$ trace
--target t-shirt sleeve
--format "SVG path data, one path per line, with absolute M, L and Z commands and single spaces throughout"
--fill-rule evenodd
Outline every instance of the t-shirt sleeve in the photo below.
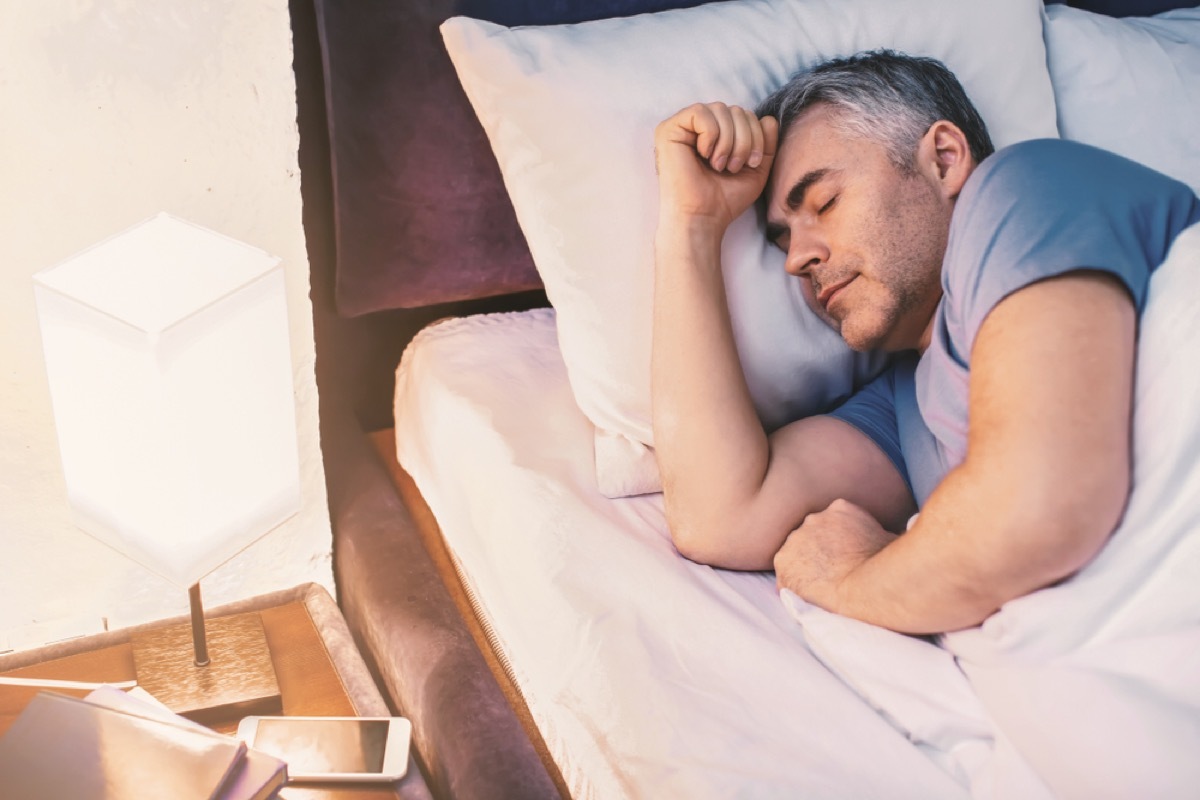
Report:
M 1200 216 L 1200 204 L 1188 186 L 1132 161 L 1081 143 L 1040 139 L 1011 146 L 984 160 L 963 189 L 953 219 L 943 274 L 948 313 L 947 324 L 956 356 L 965 363 L 977 332 L 992 309 L 1012 293 L 1038 281 L 1080 269 L 1110 273 L 1127 287 L 1139 313 L 1144 305 L 1150 274 L 1164 259 L 1175 236 Z
M 853 426 L 874 442 L 897 468 L 911 492 L 912 488 L 901 446 L 896 410 L 895 387 L 895 367 L 891 367 L 860 389 L 841 405 L 827 414 Z

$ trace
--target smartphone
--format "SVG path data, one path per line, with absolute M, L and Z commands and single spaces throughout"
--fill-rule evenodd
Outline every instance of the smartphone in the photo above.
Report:
M 287 764 L 289 781 L 390 782 L 402 778 L 407 770 L 412 724 L 402 717 L 348 717 L 248 716 L 239 723 L 238 737 L 254 748 L 284 760 Z

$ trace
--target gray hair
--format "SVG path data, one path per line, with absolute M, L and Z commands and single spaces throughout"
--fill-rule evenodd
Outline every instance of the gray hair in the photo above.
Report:
M 876 141 L 884 146 L 893 165 L 907 174 L 915 168 L 914 159 L 919 141 L 936 121 L 945 120 L 952 122 L 964 132 L 973 160 L 980 162 L 994 151 L 986 126 L 955 76 L 944 64 L 933 58 L 911 56 L 889 50 L 876 50 L 825 62 L 793 76 L 791 80 L 764 100 L 756 110 L 758 116 L 774 116 L 780 123 L 780 142 L 801 114 L 817 104 L 827 104 L 840 111 L 836 123 L 849 134 Z

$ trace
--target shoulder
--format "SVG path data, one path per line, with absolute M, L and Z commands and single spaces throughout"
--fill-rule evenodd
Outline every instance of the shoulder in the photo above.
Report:
M 1035 281 L 1072 270 L 1089 269 L 1111 272 L 1123 278 L 1139 308 L 1150 271 L 1161 262 L 1174 236 L 1200 215 L 1200 203 L 1187 185 L 1121 156 L 1084 144 L 1062 140 L 1035 140 L 1009 146 L 985 160 L 966 182 L 954 210 L 943 273 L 943 286 L 949 306 L 957 312 L 969 339 L 988 310 L 1009 293 Z
M 979 182 L 998 177 L 1021 180 L 1051 180 L 1074 173 L 1086 174 L 1096 166 L 1111 166 L 1128 165 L 1148 172 L 1152 171 L 1112 152 L 1076 141 L 1061 139 L 1032 139 L 1009 145 L 999 150 L 979 164 L 971 180 Z
M 1091 146 L 1063 140 L 1034 140 L 1007 147 L 985 160 L 967 180 L 954 208 L 943 268 L 943 317 L 949 342 L 962 359 L 970 352 L 976 333 L 990 310 L 1012 293 L 1039 280 L 1083 269 L 1112 273 L 1126 285 L 1138 310 L 1142 307 L 1150 273 L 1163 259 L 1176 234 L 1200 217 L 1200 203 L 1187 185 L 1125 158 Z
M 1032 224 L 1050 214 L 1056 216 L 1093 212 L 1108 218 L 1125 216 L 1131 208 L 1152 205 L 1187 213 L 1195 201 L 1195 196 L 1187 185 L 1141 164 L 1106 150 L 1077 142 L 1059 139 L 1036 139 L 1014 144 L 997 151 L 978 166 L 963 187 L 955 211 L 955 222 L 981 224 L 1020 221 Z

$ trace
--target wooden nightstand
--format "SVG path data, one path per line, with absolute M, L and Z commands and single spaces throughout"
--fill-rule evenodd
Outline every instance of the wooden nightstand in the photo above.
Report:
M 323 716 L 386 716 L 390 713 L 356 647 L 339 609 L 323 586 L 310 584 L 211 610 L 206 616 L 214 617 L 249 611 L 260 612 L 281 693 L 284 714 Z M 127 681 L 135 677 L 130 636 L 131 632 L 183 621 L 182 617 L 132 629 L 119 630 L 0 657 L 0 675 L 98 682 Z M 406 778 L 387 787 L 365 787 L 341 786 L 326 788 L 288 786 L 279 796 L 288 800 L 335 798 L 347 800 L 378 800 L 396 798 L 427 800 L 431 795 L 411 753 Z M 6 731 L 38 689 L 0 685 L 0 734 Z M 238 718 L 211 722 L 212 729 L 231 734 L 236 730 Z M 87 692 L 66 692 L 81 695 Z

